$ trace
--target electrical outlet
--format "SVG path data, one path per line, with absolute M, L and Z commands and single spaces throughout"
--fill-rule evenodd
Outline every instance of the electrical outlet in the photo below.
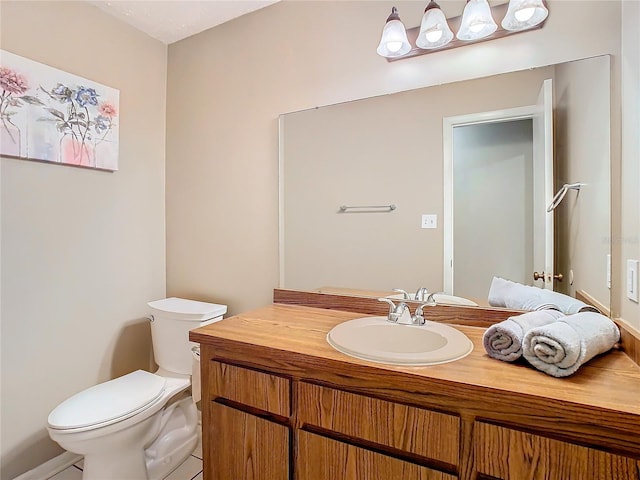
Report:
M 437 215 L 433 214 L 424 214 L 423 213 L 422 218 L 421 228 L 426 229 L 433 229 L 437 228 Z
M 638 274 L 639 260 L 627 260 L 627 281 L 626 294 L 629 299 L 637 303 L 639 301 L 638 290 Z
M 607 254 L 606 274 L 606 278 L 607 288 L 611 290 L 611 254 Z

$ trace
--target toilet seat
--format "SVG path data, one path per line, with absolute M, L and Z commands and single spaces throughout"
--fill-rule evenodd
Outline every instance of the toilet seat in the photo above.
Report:
M 149 408 L 164 396 L 165 391 L 166 379 L 160 376 L 142 370 L 138 370 L 121 377 L 97 385 L 87 389 L 71 397 L 62 403 L 51 412 L 48 418 L 49 428 L 61 431 L 67 430 L 84 431 L 93 429 L 116 423 L 131 417 Z

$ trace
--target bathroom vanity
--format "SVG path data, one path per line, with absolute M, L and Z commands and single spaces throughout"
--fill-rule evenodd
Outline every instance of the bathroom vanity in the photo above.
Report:
M 190 339 L 201 344 L 204 480 L 263 479 L 267 480 L 416 479 L 477 479 L 640 480 L 640 367 L 621 349 L 591 360 L 570 378 L 552 378 L 523 363 L 509 364 L 487 357 L 482 346 L 483 328 L 514 313 L 507 310 L 457 307 L 433 307 L 426 318 L 451 324 L 464 333 L 475 344 L 471 355 L 451 363 L 422 367 L 391 366 L 352 358 L 336 351 L 326 342 L 327 332 L 341 322 L 369 315 L 385 315 L 387 307 L 374 299 L 275 290 L 273 304 L 190 332 Z

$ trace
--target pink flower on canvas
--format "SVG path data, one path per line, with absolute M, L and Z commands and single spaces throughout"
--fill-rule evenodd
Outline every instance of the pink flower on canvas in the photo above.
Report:
M 0 67 L 0 88 L 9 93 L 18 94 L 23 94 L 29 89 L 27 79 L 22 75 L 17 73 L 11 69 L 6 67 Z
M 109 102 L 102 102 L 99 106 L 99 111 L 103 116 L 111 118 L 115 117 L 117 115 L 117 111 L 114 105 Z

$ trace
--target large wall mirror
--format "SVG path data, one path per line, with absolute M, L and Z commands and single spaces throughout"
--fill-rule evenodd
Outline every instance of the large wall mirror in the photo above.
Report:
M 498 276 L 529 285 L 545 286 L 544 280 L 534 280 L 534 272 L 541 274 L 546 268 L 536 249 L 544 241 L 545 218 L 551 227 L 551 269 L 562 281 L 551 279 L 547 286 L 574 296 L 579 292 L 608 307 L 610 302 L 607 269 L 610 232 L 610 57 L 600 56 L 544 67 L 419 89 L 281 115 L 280 120 L 280 283 L 283 288 L 318 291 L 389 291 L 397 287 L 411 292 L 421 287 L 475 300 L 484 305 L 492 278 Z M 541 88 L 550 79 L 553 173 L 537 153 L 536 118 Z M 564 184 L 582 183 L 580 190 L 569 190 L 558 207 L 547 215 L 548 200 Z

